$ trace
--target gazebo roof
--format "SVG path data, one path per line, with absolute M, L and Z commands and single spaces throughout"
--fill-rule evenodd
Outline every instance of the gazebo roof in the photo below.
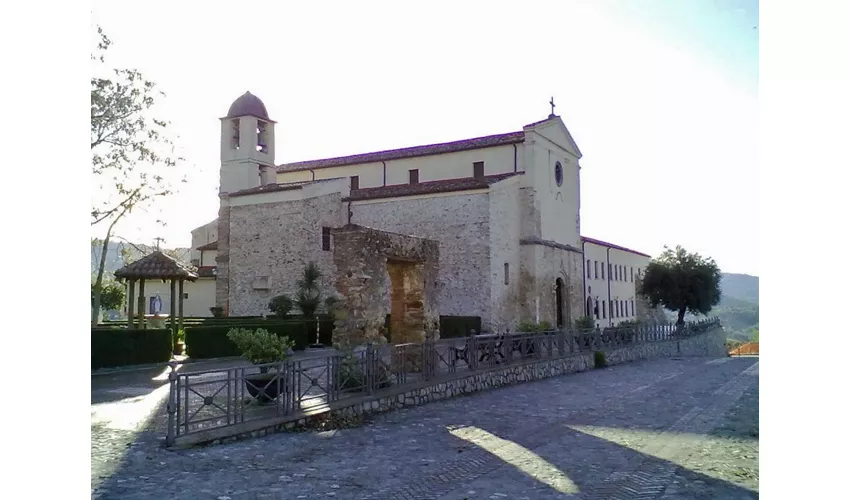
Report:
M 184 279 L 190 281 L 195 281 L 198 277 L 191 267 L 157 250 L 150 254 L 114 272 L 115 278 L 126 279 Z

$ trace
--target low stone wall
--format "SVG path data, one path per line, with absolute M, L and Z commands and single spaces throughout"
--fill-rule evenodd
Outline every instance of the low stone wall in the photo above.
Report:
M 222 435 L 201 440 L 185 441 L 181 444 L 195 444 L 261 436 L 283 430 L 289 430 L 308 425 L 314 418 L 327 418 L 328 412 L 333 416 L 349 416 L 366 413 L 377 413 L 424 404 L 455 396 L 584 371 L 594 367 L 594 352 L 583 352 L 564 358 L 533 359 L 523 363 L 508 366 L 485 369 L 459 374 L 451 379 L 425 381 L 418 384 L 388 389 L 373 395 L 336 402 L 310 413 L 261 422 L 250 422 L 230 428 L 228 436 Z M 688 338 L 618 347 L 604 350 L 608 364 L 612 365 L 639 360 L 679 356 L 726 357 L 725 333 L 719 328 Z

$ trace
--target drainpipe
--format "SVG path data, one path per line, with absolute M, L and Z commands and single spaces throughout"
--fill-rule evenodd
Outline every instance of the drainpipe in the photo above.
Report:
M 611 295 L 611 280 L 610 251 L 610 247 L 606 247 L 606 263 L 608 267 L 607 283 L 608 297 L 608 312 L 609 326 L 613 326 L 612 306 Z
M 312 176 L 312 181 L 315 181 L 315 171 L 312 169 L 308 170 L 311 172 Z
M 386 162 L 384 161 L 382 161 L 383 167 L 383 186 L 386 186 L 387 177 Z
M 514 152 L 514 165 L 513 172 L 517 172 L 517 147 L 515 143 L 513 144 Z

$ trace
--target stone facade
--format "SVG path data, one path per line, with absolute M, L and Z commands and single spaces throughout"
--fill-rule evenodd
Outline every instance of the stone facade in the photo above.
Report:
M 522 240 L 522 264 L 520 280 L 520 306 L 522 318 L 531 321 L 545 321 L 556 327 L 558 296 L 557 287 L 561 287 L 562 326 L 568 327 L 583 313 L 582 268 L 582 254 L 572 248 L 541 240 Z
M 594 365 L 594 352 L 582 352 L 567 357 L 532 360 L 525 363 L 461 374 L 451 379 L 432 382 L 424 382 L 409 388 L 391 388 L 371 396 L 340 402 L 324 412 L 282 419 L 278 422 L 266 424 L 252 422 L 250 430 L 233 429 L 233 434 L 227 438 L 208 441 L 215 443 L 232 440 L 263 436 L 270 433 L 290 430 L 307 425 L 314 419 L 325 418 L 328 412 L 332 415 L 350 416 L 358 414 L 383 412 L 421 405 L 456 396 L 527 382 L 571 374 L 592 369 Z M 678 356 L 723 357 L 727 355 L 725 345 L 725 334 L 720 327 L 685 339 L 643 343 L 604 349 L 608 365 L 613 365 L 647 359 Z
M 219 236 L 229 232 L 229 242 L 233 243 L 223 255 L 219 253 L 219 265 L 226 261 L 229 265 L 226 281 L 227 296 L 230 306 L 229 315 L 254 315 L 269 314 L 268 303 L 273 296 L 283 293 L 293 296 L 297 290 L 296 283 L 308 262 L 313 260 L 322 272 L 321 287 L 327 292 L 333 290 L 335 270 L 332 250 L 324 251 L 322 245 L 322 227 L 333 228 L 341 226 L 344 220 L 340 193 L 333 193 L 299 200 L 231 206 L 229 210 L 229 223 L 224 230 L 220 224 Z
M 387 231 L 430 239 L 439 242 L 440 252 L 440 264 L 438 276 L 438 297 L 441 315 L 481 315 L 485 322 L 490 315 L 490 260 L 489 217 L 490 205 L 487 192 L 470 194 L 461 192 L 443 196 L 398 198 L 386 200 L 352 203 L 352 223 Z
M 335 272 L 335 287 L 342 300 L 337 312 L 333 337 L 334 345 L 352 348 L 368 341 L 383 342 L 382 331 L 387 313 L 392 313 L 393 343 L 421 342 L 438 338 L 439 313 L 437 295 L 437 279 L 440 260 L 439 244 L 431 240 L 381 231 L 350 224 L 332 231 L 335 248 L 333 253 Z

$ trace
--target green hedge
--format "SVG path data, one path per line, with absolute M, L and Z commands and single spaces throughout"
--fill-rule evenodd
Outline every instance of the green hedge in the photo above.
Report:
M 476 316 L 440 316 L 440 338 L 455 338 L 468 336 L 471 330 L 475 330 L 476 334 L 481 334 L 481 318 Z
M 92 328 L 91 358 L 92 364 L 92 369 L 151 363 L 166 362 L 171 359 L 172 341 L 170 329 L 144 329 Z
M 279 336 L 286 336 L 295 343 L 293 350 L 302 350 L 314 342 L 316 338 L 315 321 L 294 320 L 260 321 L 256 322 L 209 326 L 186 326 L 185 331 L 186 354 L 193 359 L 200 359 L 235 356 L 241 356 L 240 352 L 227 336 L 231 328 L 243 328 L 254 329 L 263 328 Z M 326 319 L 319 322 L 319 336 L 320 342 L 330 346 L 333 327 L 333 321 Z

